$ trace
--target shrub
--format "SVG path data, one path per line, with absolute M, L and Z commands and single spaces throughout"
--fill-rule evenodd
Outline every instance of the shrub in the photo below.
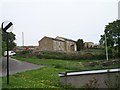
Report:
M 43 58 L 46 59 L 58 59 L 71 60 L 79 60 L 83 59 L 81 60 L 94 59 L 105 59 L 105 55 L 103 54 L 99 54 L 93 55 L 93 54 L 89 52 L 90 53 L 86 52 L 83 53 L 79 52 L 61 52 L 47 51 L 42 51 L 41 53 L 37 54 L 37 57 L 41 59 Z
M 104 54 L 100 54 L 98 55 L 94 55 L 94 58 L 93 59 L 101 60 L 106 58 L 106 55 Z
M 33 55 L 31 50 L 24 50 L 22 51 L 16 52 L 16 56 L 27 57 L 32 57 Z

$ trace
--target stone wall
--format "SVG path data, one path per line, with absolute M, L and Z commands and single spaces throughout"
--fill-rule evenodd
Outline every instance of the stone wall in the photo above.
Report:
M 65 51 L 65 42 L 64 41 L 54 40 L 53 41 L 53 50 L 58 51 Z
M 43 39 L 39 41 L 39 50 L 42 51 L 52 51 L 53 49 L 53 40 L 50 38 L 43 38 Z
M 84 88 L 82 87 L 87 88 L 116 88 L 118 87 L 120 83 L 119 84 L 120 78 L 120 73 L 118 71 L 114 72 L 104 72 L 103 74 L 101 70 L 100 73 L 91 73 L 83 74 L 85 72 L 81 72 L 83 73 L 81 74 L 76 74 L 80 72 L 72 72 L 75 74 L 70 75 L 70 73 L 65 73 L 62 77 L 61 75 L 60 81 L 65 84 L 69 84 L 76 88 Z
M 94 43 L 90 42 L 85 42 L 84 44 L 85 48 L 93 48 L 94 47 Z
M 66 52 L 76 51 L 76 47 L 77 47 L 75 42 L 70 40 L 65 40 L 56 38 L 44 37 L 39 41 L 39 51 L 68 51 Z
M 66 51 L 70 52 L 71 51 L 76 51 L 76 43 L 71 41 L 67 41 L 65 42 L 66 46 Z

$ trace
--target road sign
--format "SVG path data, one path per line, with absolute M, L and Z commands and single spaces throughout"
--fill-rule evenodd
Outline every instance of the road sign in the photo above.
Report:
M 6 32 L 11 32 L 13 29 L 13 23 L 9 21 L 4 21 L 2 24 L 2 30 Z
M 6 38 L 7 50 L 7 85 L 9 85 L 9 31 L 10 33 L 13 29 L 13 25 L 12 22 L 8 21 L 4 21 L 1 26 L 3 31 L 7 34 L 6 35 L 7 40 Z

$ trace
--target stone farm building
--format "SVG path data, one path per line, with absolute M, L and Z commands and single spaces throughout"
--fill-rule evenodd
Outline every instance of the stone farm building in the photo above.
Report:
M 46 36 L 42 38 L 39 42 L 39 50 L 42 51 L 66 51 L 67 52 L 76 51 L 76 46 L 77 48 L 76 43 L 76 41 L 69 39 L 57 36 L 56 38 L 46 37 Z
M 94 43 L 92 42 L 85 42 L 84 44 L 85 48 L 93 48 L 94 47 Z

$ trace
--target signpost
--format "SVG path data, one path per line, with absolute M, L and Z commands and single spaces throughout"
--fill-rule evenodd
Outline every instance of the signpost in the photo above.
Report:
M 12 22 L 8 21 L 4 21 L 2 24 L 2 26 L 1 26 L 3 31 L 7 34 L 6 35 L 7 40 L 6 38 L 7 48 L 7 85 L 9 85 L 9 31 L 10 33 L 13 29 L 13 25 Z

